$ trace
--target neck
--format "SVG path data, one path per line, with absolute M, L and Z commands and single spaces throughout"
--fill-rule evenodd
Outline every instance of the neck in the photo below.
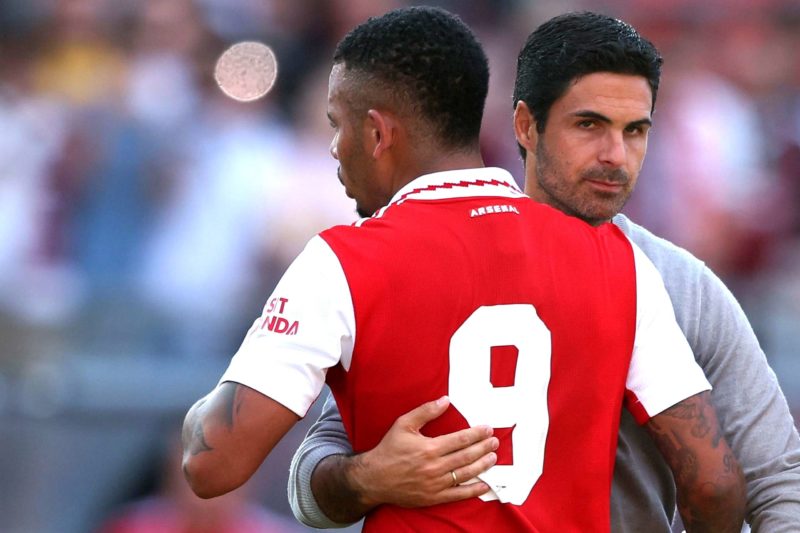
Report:
M 402 171 L 398 173 L 398 177 L 393 181 L 394 189 L 394 194 L 408 183 L 421 176 L 438 172 L 476 168 L 483 168 L 485 164 L 478 149 L 470 149 L 462 151 L 446 153 L 440 152 L 434 156 L 428 157 L 411 158 L 410 164 L 405 167 Z

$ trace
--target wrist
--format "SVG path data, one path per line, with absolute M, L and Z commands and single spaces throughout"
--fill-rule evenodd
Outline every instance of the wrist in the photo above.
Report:
M 359 456 L 341 455 L 331 455 L 319 462 L 313 472 L 311 479 L 311 490 L 321 512 L 331 521 L 341 524 L 346 524 L 355 522 L 380 503 L 366 495 L 368 491 L 364 478 L 366 472 Z
M 344 477 L 346 483 L 349 491 L 354 499 L 365 512 L 370 510 L 384 502 L 379 497 L 372 488 L 370 463 L 369 460 L 369 451 L 361 454 L 349 456 L 342 456 Z

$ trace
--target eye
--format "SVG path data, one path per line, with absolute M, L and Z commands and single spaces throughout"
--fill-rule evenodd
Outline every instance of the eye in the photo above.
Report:
M 646 136 L 651 126 L 648 122 L 638 122 L 632 124 L 625 128 L 624 132 L 629 135 L 636 136 Z
M 582 129 L 589 129 L 593 128 L 596 124 L 595 120 L 585 119 L 578 122 L 577 126 Z

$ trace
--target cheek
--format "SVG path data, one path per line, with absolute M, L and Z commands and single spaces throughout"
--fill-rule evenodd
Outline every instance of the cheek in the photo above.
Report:
M 596 167 L 597 163 L 596 151 L 592 150 L 590 142 L 583 144 L 574 146 L 567 150 L 554 154 L 555 158 L 555 165 L 559 168 L 562 180 L 571 183 L 575 183 L 580 181 L 583 174 L 587 171 Z
M 565 178 L 570 179 L 574 178 L 584 170 L 592 167 L 596 164 L 598 151 L 597 141 L 592 136 L 575 134 L 568 132 L 564 132 L 560 137 L 556 137 L 551 145 L 550 153 L 553 160 L 553 165 L 560 169 Z
M 646 139 L 633 144 L 628 151 L 628 165 L 631 172 L 635 174 L 639 173 L 643 165 L 647 147 L 647 140 Z

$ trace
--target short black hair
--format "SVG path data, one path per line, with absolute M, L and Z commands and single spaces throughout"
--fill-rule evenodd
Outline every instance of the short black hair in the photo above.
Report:
M 488 61 L 481 45 L 471 30 L 455 15 L 440 8 L 428 7 L 410 7 L 391 11 L 381 16 L 369 19 L 352 30 L 338 44 L 334 54 L 334 64 L 343 63 L 347 70 L 355 70 L 364 75 L 369 87 L 376 87 L 388 92 L 396 101 L 405 103 L 409 111 L 427 121 L 443 147 L 458 148 L 470 146 L 478 142 L 485 101 L 488 89 L 489 72 Z
M 654 109 L 660 78 L 663 59 L 653 44 L 638 33 L 630 24 L 608 16 L 591 12 L 576 12 L 557 16 L 540 25 L 528 38 L 518 57 L 513 106 L 522 99 L 532 111 L 539 133 L 544 131 L 551 106 L 565 93 L 572 82 L 586 75 L 598 72 L 607 72 L 636 75 L 646 78 L 652 92 L 652 109 Z M 520 147 L 524 158 L 524 150 Z

